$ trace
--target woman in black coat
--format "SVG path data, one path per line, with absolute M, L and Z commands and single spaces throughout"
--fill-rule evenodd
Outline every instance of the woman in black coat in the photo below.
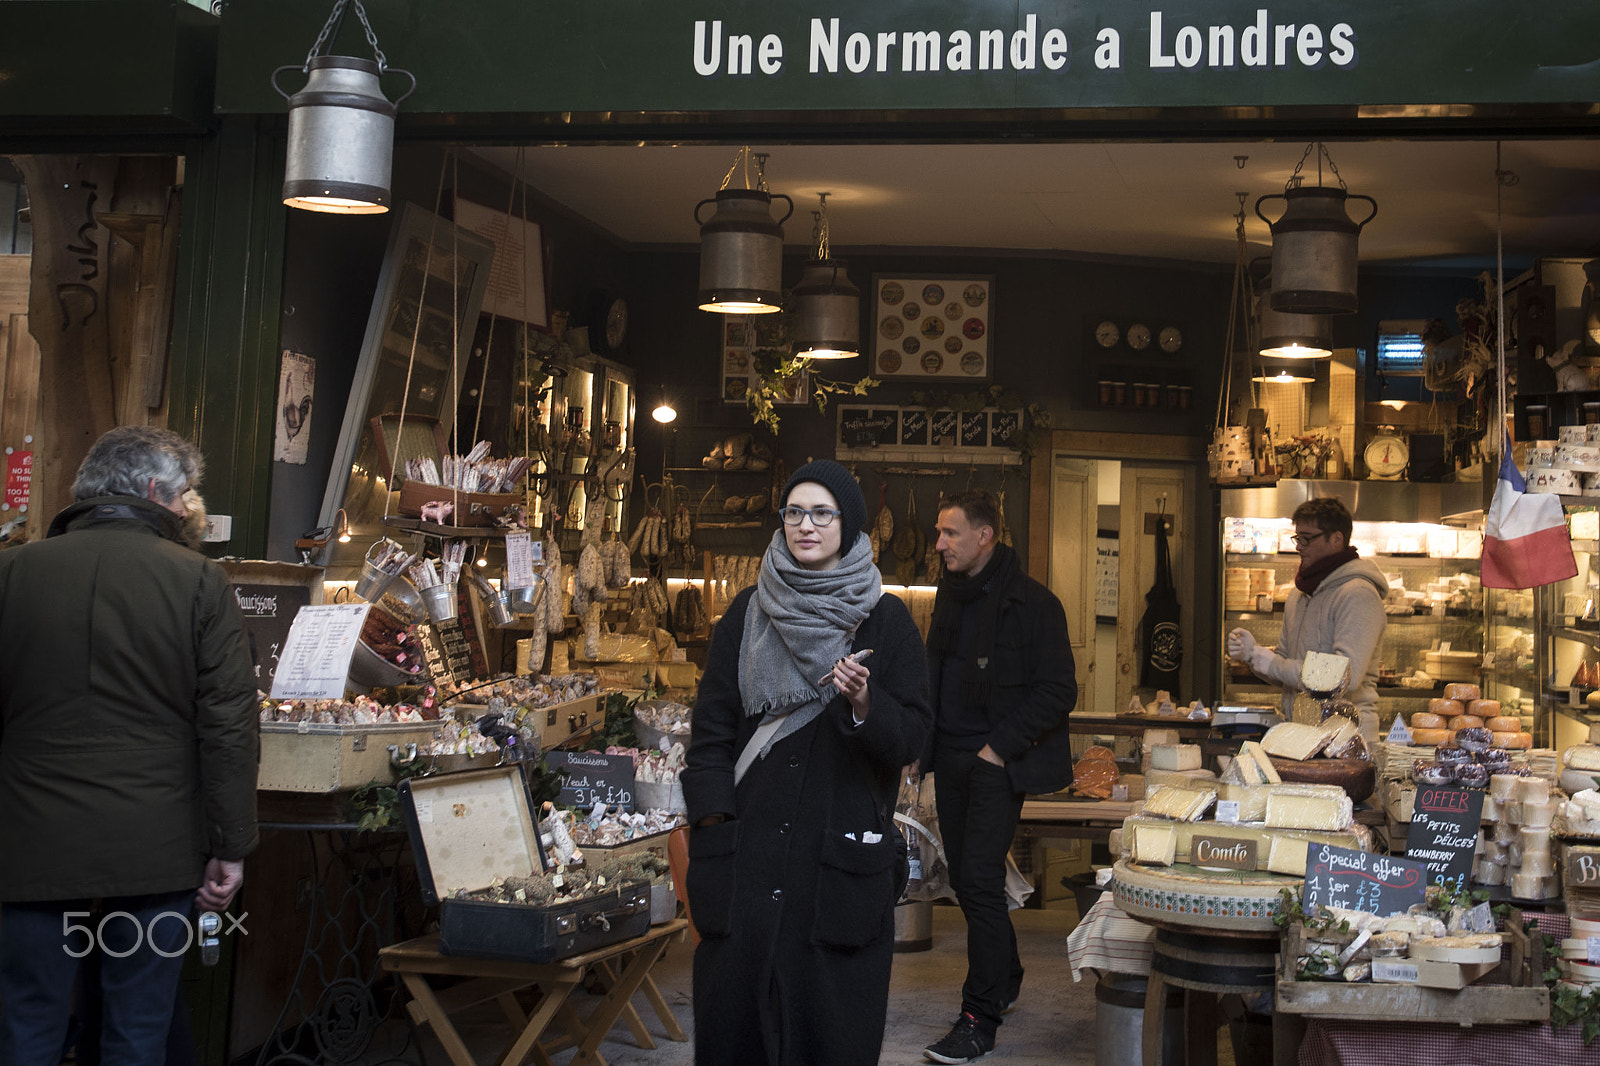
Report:
M 784 489 L 783 525 L 766 553 L 757 587 L 738 595 L 716 627 L 693 718 L 693 738 L 683 779 L 691 830 L 687 888 L 694 922 L 702 937 L 694 963 L 696 1066 L 866 1066 L 877 1063 L 884 1029 L 893 946 L 893 911 L 906 876 L 902 839 L 893 820 L 901 768 L 917 758 L 931 723 L 923 643 L 905 605 L 882 591 L 866 535 L 866 504 L 850 472 L 828 460 L 798 469 Z M 870 650 L 858 663 L 847 655 Z

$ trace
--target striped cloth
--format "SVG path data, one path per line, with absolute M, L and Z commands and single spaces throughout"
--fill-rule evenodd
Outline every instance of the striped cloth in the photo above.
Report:
M 1299 1051 L 1298 1066 L 1393 1066 L 1397 1063 L 1419 1063 L 1440 1066 L 1543 1066 L 1600 1062 L 1600 1042 L 1585 1049 L 1579 1025 L 1555 1028 L 1548 1024 L 1515 1023 L 1464 1028 L 1457 1024 L 1413 1023 L 1398 1019 L 1359 1022 L 1311 1018 Z M 1525 916 L 1536 921 L 1543 934 L 1566 937 L 1570 928 L 1567 915 L 1530 912 Z
M 1155 928 L 1130 917 L 1117 906 L 1110 891 L 1105 891 L 1069 936 L 1067 943 L 1069 962 L 1074 982 L 1081 982 L 1083 970 L 1136 975 L 1149 975 Z

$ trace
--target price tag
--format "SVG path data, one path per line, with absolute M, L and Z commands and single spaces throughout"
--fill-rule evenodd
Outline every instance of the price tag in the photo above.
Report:
M 533 565 L 534 559 L 534 546 L 528 531 L 518 531 L 507 534 L 505 541 L 507 580 L 509 586 L 515 588 L 527 588 L 534 585 Z M 538 547 L 542 554 L 542 542 Z
M 1401 963 L 1378 960 L 1373 960 L 1371 977 L 1374 982 L 1405 983 L 1415 984 L 1419 982 L 1419 971 L 1416 963 Z
M 1388 743 L 1400 745 L 1411 745 L 1413 740 L 1411 732 L 1405 723 L 1403 715 L 1397 714 L 1395 720 L 1388 733 L 1386 739 Z
M 412 792 L 413 804 L 418 823 L 433 823 L 433 801 L 431 797 L 417 795 L 414 791 Z
M 1600 937 L 1590 937 L 1586 939 L 1587 957 L 1589 964 L 1600 964 Z
M 1216 820 L 1220 822 L 1231 822 L 1235 823 L 1239 821 L 1239 801 L 1227 800 L 1218 800 L 1216 807 Z

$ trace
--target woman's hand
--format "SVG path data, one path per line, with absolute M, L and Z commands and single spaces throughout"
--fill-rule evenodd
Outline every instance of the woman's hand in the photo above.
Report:
M 867 685 L 872 671 L 860 663 L 844 658 L 836 662 L 829 678 L 836 689 L 849 700 L 855 717 L 859 721 L 863 721 L 867 718 L 870 708 L 870 693 Z

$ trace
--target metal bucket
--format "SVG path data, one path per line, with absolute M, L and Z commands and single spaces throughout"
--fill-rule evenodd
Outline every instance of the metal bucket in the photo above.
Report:
M 457 601 L 455 586 L 442 584 L 418 590 L 429 619 L 436 624 L 452 620 L 457 617 Z
M 1142 1066 L 1143 1027 L 1147 980 L 1141 976 L 1118 974 L 1103 974 L 1095 987 L 1095 1066 Z M 1185 1060 L 1184 1019 L 1184 996 L 1181 989 L 1169 986 L 1162 1028 L 1162 1053 L 1159 1062 L 1181 1062 Z
M 516 619 L 510 605 L 510 590 L 504 590 L 486 601 L 492 625 L 498 628 L 506 628 L 512 626 Z
M 905 953 L 931 950 L 933 945 L 932 924 L 933 905 L 931 901 L 911 901 L 897 905 L 894 914 L 894 953 Z
M 538 613 L 542 608 L 546 587 L 546 583 L 542 575 L 534 574 L 535 584 L 527 587 L 504 587 L 509 609 L 516 614 L 526 615 Z
M 1255 212 L 1270 228 L 1273 236 L 1270 304 L 1274 311 L 1311 315 L 1345 314 L 1357 311 L 1357 266 L 1360 229 L 1376 215 L 1376 202 L 1369 196 L 1348 194 L 1343 188 L 1314 186 L 1286 189 L 1284 193 L 1264 195 L 1257 200 Z M 1372 212 L 1358 224 L 1346 214 L 1346 200 L 1366 200 Z M 1261 204 L 1273 199 L 1284 199 L 1284 213 L 1275 221 L 1262 214 Z
M 700 225 L 701 242 L 699 284 L 699 299 L 702 309 L 717 310 L 716 304 L 750 304 L 755 311 L 779 309 L 782 297 L 781 267 L 783 244 L 782 224 L 794 210 L 792 200 L 784 194 L 773 195 L 758 189 L 721 189 L 715 197 L 700 201 L 695 210 L 695 219 Z M 787 201 L 790 210 L 781 219 L 774 221 L 769 210 L 774 199 Z M 702 222 L 699 214 L 706 205 L 715 203 L 715 211 L 710 218 Z

